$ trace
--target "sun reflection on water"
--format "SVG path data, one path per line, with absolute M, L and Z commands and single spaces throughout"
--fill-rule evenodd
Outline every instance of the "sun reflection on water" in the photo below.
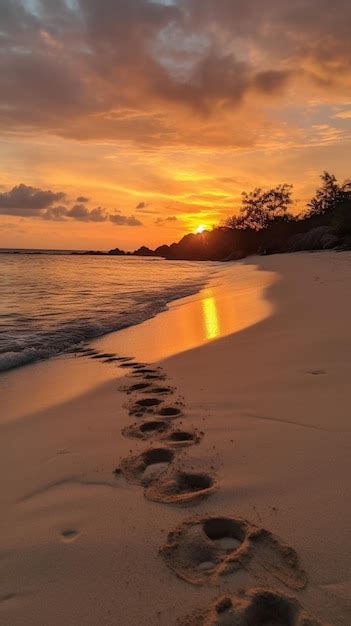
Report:
M 218 312 L 216 300 L 212 294 L 212 290 L 209 289 L 205 291 L 205 298 L 201 300 L 205 334 L 206 339 L 214 339 L 220 335 L 220 325 Z

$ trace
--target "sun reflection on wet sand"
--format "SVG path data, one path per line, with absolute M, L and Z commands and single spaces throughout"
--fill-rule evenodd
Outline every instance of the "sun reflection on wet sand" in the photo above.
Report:
M 258 271 L 254 265 L 244 264 L 236 264 L 218 273 L 212 284 L 199 293 L 171 303 L 167 312 L 162 313 L 140 325 L 111 334 L 94 341 L 92 345 L 103 351 L 116 351 L 123 354 L 131 354 L 139 360 L 156 361 L 193 348 L 235 332 L 239 332 L 268 317 L 272 312 L 272 305 L 265 296 L 266 289 L 276 281 L 277 276 L 270 272 Z
M 211 340 L 221 335 L 216 299 L 213 294 L 212 289 L 207 289 L 204 293 L 204 297 L 201 302 L 202 307 L 203 319 L 205 334 L 206 339 Z

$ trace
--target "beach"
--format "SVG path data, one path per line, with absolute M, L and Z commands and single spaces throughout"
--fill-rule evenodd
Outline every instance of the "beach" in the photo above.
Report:
M 167 310 L 140 324 L 91 341 L 84 350 L 1 374 L 0 389 L 4 411 L 1 421 L 0 623 L 12 626 L 99 624 L 124 626 L 225 623 L 229 597 L 234 604 L 241 589 L 244 603 L 259 588 L 278 595 L 297 619 L 277 624 L 304 624 L 305 614 L 315 623 L 348 626 L 351 622 L 351 597 L 349 530 L 350 508 L 350 432 L 349 361 L 351 344 L 350 289 L 351 253 L 330 251 L 253 257 L 245 261 L 224 265 L 200 292 L 170 303 Z M 141 423 L 162 422 L 162 426 L 141 430 Z M 217 598 L 225 596 L 228 603 L 216 609 Z M 198 527 L 209 528 L 205 540 Z M 156 462 L 147 462 L 155 448 Z

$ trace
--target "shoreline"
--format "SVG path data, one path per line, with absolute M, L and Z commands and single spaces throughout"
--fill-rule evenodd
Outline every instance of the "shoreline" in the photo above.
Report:
M 53 327 L 47 326 L 45 316 L 41 317 L 41 311 L 33 310 L 34 329 L 29 343 L 29 335 L 23 337 L 12 328 L 11 323 L 9 328 L 10 338 L 3 339 L 3 350 L 0 356 L 0 375 L 25 366 L 43 362 L 62 356 L 74 354 L 76 347 L 99 339 L 107 335 L 137 326 L 165 311 L 174 302 L 199 293 L 217 273 L 223 272 L 223 267 L 217 263 L 209 262 L 199 271 L 199 264 L 195 262 L 185 262 L 180 265 L 176 281 L 174 275 L 174 269 L 177 263 L 173 262 L 171 268 L 166 268 L 165 260 L 145 258 L 141 262 L 140 258 L 136 258 L 122 262 L 119 268 L 120 271 L 129 267 L 131 281 L 135 280 L 134 269 L 138 277 L 138 268 L 150 275 L 156 270 L 156 275 L 161 272 L 160 286 L 156 291 L 152 285 L 152 297 L 146 289 L 142 297 L 133 297 L 119 309 L 118 298 L 123 298 L 125 294 L 118 291 L 118 284 L 116 292 L 112 290 L 109 295 L 110 301 L 101 303 L 103 307 L 107 307 L 108 315 L 90 315 L 86 320 L 79 306 L 76 312 L 74 303 L 70 316 L 61 315 L 60 307 L 56 308 L 53 313 L 56 317 L 56 323 Z M 107 276 L 108 280 L 111 267 L 115 273 L 115 263 L 106 265 L 100 278 Z M 88 296 L 87 301 L 87 310 L 94 311 L 98 303 Z M 74 298 L 75 294 L 71 284 L 67 284 L 66 296 Z M 88 287 L 88 292 L 99 294 L 99 282 L 92 287 Z M 22 344 L 22 351 L 11 350 L 12 342 Z M 43 309 L 50 304 L 50 296 L 55 300 L 55 294 L 51 293 L 43 304 Z M 139 287 L 144 289 L 144 282 Z M 7 342 L 8 348 L 4 350 Z
M 167 302 L 164 309 L 140 322 L 86 341 L 84 345 L 103 352 L 114 351 L 122 356 L 134 356 L 137 360 L 144 359 L 153 362 L 190 349 L 236 330 L 255 321 L 270 312 L 270 308 L 264 299 L 264 290 L 273 278 L 267 274 L 267 278 L 257 284 L 255 259 L 245 263 L 239 262 L 218 270 L 210 275 L 205 285 L 189 295 L 176 298 Z M 116 368 L 116 363 L 102 369 L 96 360 L 76 358 L 81 356 L 77 347 L 77 351 L 63 353 L 45 360 L 29 363 L 0 373 L 0 394 L 7 409 L 7 419 L 15 418 L 71 399 L 103 383 L 123 375 L 123 370 Z M 235 298 L 241 298 L 251 288 L 253 298 L 246 298 L 242 305 L 239 299 L 237 306 L 237 319 L 231 319 L 231 310 Z M 236 291 L 227 290 L 233 274 L 237 279 Z M 23 397 L 18 397 L 17 387 L 21 388 L 25 400 L 23 408 Z M 40 396 L 41 402 L 34 402 L 35 398 Z M 153 340 L 157 335 L 158 341 Z
M 347 546 L 347 502 L 346 484 L 349 441 L 347 351 L 351 338 L 349 328 L 349 297 L 345 289 L 351 267 L 351 254 L 303 254 L 256 258 L 258 269 L 251 271 L 255 278 L 246 294 L 233 287 L 233 277 L 242 267 L 247 283 L 247 262 L 227 269 L 213 287 L 213 293 L 174 302 L 169 310 L 141 324 L 90 343 L 97 350 L 108 353 L 120 351 L 163 371 L 167 379 L 155 382 L 170 389 L 162 401 L 183 412 L 169 427 L 203 434 L 197 444 L 185 447 L 178 457 L 179 470 L 210 475 L 216 488 L 203 499 L 188 502 L 186 507 L 145 498 L 139 485 L 134 485 L 133 459 L 150 445 L 167 445 L 158 436 L 149 440 L 123 437 L 121 433 L 133 422 L 153 417 L 158 405 L 140 418 L 128 414 L 145 395 L 142 390 L 125 395 L 125 390 L 145 378 L 144 368 L 134 369 L 136 376 L 116 381 L 116 364 L 90 361 L 88 366 L 113 375 L 94 388 L 32 411 L 27 417 L 17 409 L 11 422 L 1 425 L 3 438 L 2 477 L 12 468 L 11 483 L 4 482 L 5 525 L 2 535 L 1 575 L 4 598 L 0 608 L 10 624 L 38 624 L 38 613 L 46 624 L 89 624 L 168 625 L 198 609 L 203 610 L 220 594 L 234 595 L 240 587 L 267 586 L 295 598 L 321 622 L 344 626 L 350 622 L 346 601 L 350 593 Z M 269 531 L 296 551 L 309 580 L 302 591 L 291 586 L 283 563 L 282 579 L 247 570 L 222 578 L 215 588 L 211 582 L 194 586 L 175 574 L 162 557 L 168 534 L 194 515 L 242 518 Z M 192 337 L 181 335 L 182 324 L 192 319 Z M 69 358 L 62 358 L 62 376 L 70 377 Z M 132 473 L 132 483 L 111 471 L 120 464 L 126 477 Z M 159 595 L 154 607 L 149 604 L 155 587 Z M 201 336 L 195 333 L 202 318 Z M 84 359 L 74 359 L 83 368 Z M 268 564 L 276 557 L 270 553 Z

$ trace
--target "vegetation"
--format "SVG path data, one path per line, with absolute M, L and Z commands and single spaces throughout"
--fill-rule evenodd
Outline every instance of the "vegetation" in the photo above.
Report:
M 351 181 L 339 184 L 334 175 L 324 172 L 321 177 L 322 183 L 309 203 L 303 215 L 293 215 L 290 211 L 292 204 L 292 186 L 283 184 L 268 190 L 257 188 L 250 192 L 243 192 L 239 214 L 228 218 L 224 224 L 216 227 L 211 231 L 196 235 L 192 234 L 186 235 L 180 242 L 157 249 L 153 254 L 171 259 L 208 260 L 234 260 L 253 254 L 264 254 L 332 248 L 351 249 Z
M 271 221 L 277 218 L 282 218 L 287 215 L 288 208 L 292 203 L 291 194 L 292 196 L 292 185 L 283 184 L 264 192 L 261 188 L 256 188 L 249 193 L 245 192 L 242 193 L 242 203 L 239 215 L 230 217 L 225 221 L 228 228 L 249 228 L 255 230 L 267 229 Z
M 351 181 L 347 180 L 341 185 L 339 185 L 335 176 L 328 173 L 329 172 L 324 172 L 321 176 L 323 183 L 321 187 L 317 189 L 316 194 L 308 204 L 309 210 L 307 214 L 309 216 L 328 214 L 336 210 L 341 205 L 350 200 L 351 196 Z
M 303 214 L 295 215 L 289 211 L 293 203 L 291 185 L 285 184 L 266 190 L 256 188 L 250 192 L 243 192 L 239 214 L 228 218 L 225 223 L 203 233 L 186 235 L 177 243 L 159 246 L 155 251 L 143 246 L 129 254 L 116 248 L 107 253 L 113 255 L 157 256 L 169 259 L 220 261 L 240 259 L 252 254 L 268 254 L 290 252 L 305 250 L 321 250 L 331 248 L 351 250 L 351 181 L 347 180 L 340 185 L 334 175 L 324 172 L 321 176 L 321 184 L 314 196 L 307 204 L 306 210 Z M 106 254 L 101 252 L 90 251 L 84 254 Z

